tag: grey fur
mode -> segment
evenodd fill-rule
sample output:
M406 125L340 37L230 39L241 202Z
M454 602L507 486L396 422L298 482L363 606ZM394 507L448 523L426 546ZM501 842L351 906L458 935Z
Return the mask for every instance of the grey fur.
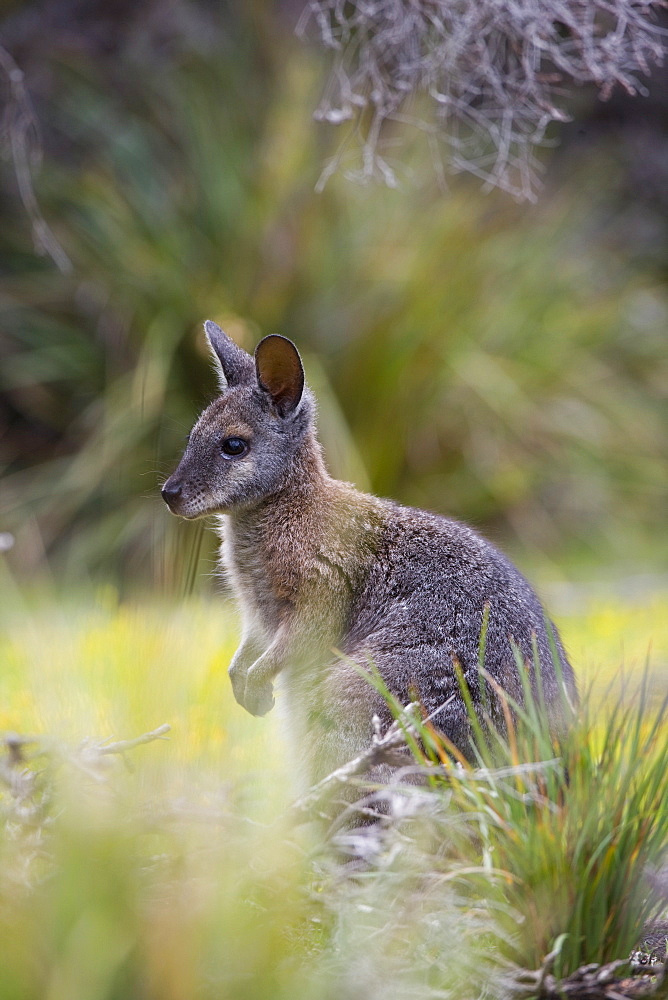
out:
M455 662L460 664L478 707L481 696L478 679L479 643L485 605L490 605L484 668L504 689L521 701L521 686L511 644L516 643L533 677L533 643L538 649L546 707L554 729L561 727L564 697L575 697L574 675L555 630L556 649L566 692L560 690L541 604L522 574L491 544L462 523L362 493L328 476L315 435L314 400L304 384L301 360L292 342L278 336L263 339L253 359L209 322L207 332L227 389L199 417L179 466L162 490L172 512L187 518L221 514L222 559L241 607L244 635L230 667L234 696L252 714L263 715L273 707L273 680L282 673L292 731L308 780L315 781L368 746L374 712L390 724L388 706L358 670L374 663L392 693L404 704L417 695L429 713L448 705L433 721L465 753L469 753L470 724L456 678ZM232 436L248 442L248 451L239 457L224 456L220 444Z

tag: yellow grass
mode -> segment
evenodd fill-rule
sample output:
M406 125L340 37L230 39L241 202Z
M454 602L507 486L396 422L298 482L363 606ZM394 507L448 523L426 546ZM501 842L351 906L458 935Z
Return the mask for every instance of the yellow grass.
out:
M171 785L171 794L177 794L179 781L191 785L196 775L205 782L243 782L245 799L267 802L267 794L283 799L293 793L286 778L278 712L262 720L251 717L234 702L226 671L238 638L236 615L227 601L193 599L176 606L146 602L119 605L112 590L103 589L84 603L71 600L12 609L0 636L0 729L55 738L75 747L82 739L128 739L167 722L171 728L168 742L140 749L143 771L148 768L149 780Z
M84 599L14 601L4 611L5 623L0 636L0 729L47 735L74 743L86 738L124 738L148 731L167 721L172 728L168 745L141 751L172 772L177 765L189 768L206 764L206 771L252 784L260 773L275 771L288 794L279 711L263 719L252 718L233 701L226 670L238 639L238 622L233 606L221 597L166 604L147 600L121 604L112 589L104 588ZM654 593L645 601L627 605L614 598L591 598L557 620L583 690L592 685L595 693L618 692L624 676L636 683L648 659L658 692L665 693L668 676L668 593Z
M626 683L633 689L648 666L652 678L653 692L657 699L664 696L668 690L668 591L657 591L629 601L611 597L593 596L582 601L580 606L556 618L582 689L592 686L594 694L606 692L615 697Z
M182 759L194 760L203 753L220 755L250 769L276 759L279 732L271 716L261 720L250 718L233 700L226 671L238 640L238 620L233 606L223 598L193 598L180 603L120 602L112 588L102 588L84 601L67 598L62 602L37 600L6 608L0 639L1 676L0 729L47 733L70 739L148 730L165 721L173 727L172 741ZM583 601L579 609L555 617L581 684L603 689L624 676L639 676L648 661L658 684L668 683L668 593L653 593L642 602L626 604L617 599L596 597Z

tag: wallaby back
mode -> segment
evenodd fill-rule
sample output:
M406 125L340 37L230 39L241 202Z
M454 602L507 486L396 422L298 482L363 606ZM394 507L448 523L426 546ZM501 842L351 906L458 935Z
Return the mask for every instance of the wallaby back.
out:
M492 680L521 702L522 690L513 645L519 650L535 686L534 657L540 658L542 693L553 727L561 726L564 697L575 696L574 676L556 631L551 645L542 605L522 574L492 545L467 526L449 519L365 494L328 476L315 435L314 400L305 385L301 361L294 345L285 338L270 335L257 346L254 359L236 345L211 321L205 326L224 390L196 422L181 462L162 490L172 512L187 518L221 514L222 559L242 609L243 637L229 670L235 697L252 714L263 715L273 707L273 680L282 673L289 716L308 780L315 781L371 743L373 714L390 724L389 708L358 668L374 664L392 694L404 704L418 697L437 729L468 754L471 725L456 675L460 666L476 706L480 708L479 657L483 620L488 621L483 663Z

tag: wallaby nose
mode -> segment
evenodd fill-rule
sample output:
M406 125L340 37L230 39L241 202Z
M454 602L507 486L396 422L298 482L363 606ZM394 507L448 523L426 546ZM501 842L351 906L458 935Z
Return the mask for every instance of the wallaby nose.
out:
M181 494L182 492L182 486L178 484L172 484L171 486L169 482L161 489L161 494L164 500L169 507Z

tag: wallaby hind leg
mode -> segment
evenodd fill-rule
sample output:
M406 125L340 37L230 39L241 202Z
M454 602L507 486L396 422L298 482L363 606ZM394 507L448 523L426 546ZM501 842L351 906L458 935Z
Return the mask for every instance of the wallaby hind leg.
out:
M380 718L382 732L386 731L394 719L393 711L383 696L374 686L373 673L377 673L396 705L403 708L416 701L423 719L429 718L430 725L437 731L443 732L466 756L470 755L471 721L461 694L452 658L445 650L423 645L396 649L381 636L376 642L365 642L363 646L351 653L350 661L336 664L330 676L330 693L346 703L348 712L354 717L356 713L370 712Z
M443 662L431 666L429 660L435 656L434 651L421 647L415 650L406 649L392 654L380 641L377 645L366 643L346 656L330 662L316 691L312 691L308 712L309 744L317 750L316 772L319 778L362 753L371 746L375 730L374 717L381 734L385 734L394 721L395 712L374 682L375 672L394 700L394 707L404 708L413 701L419 701L423 716L433 713L432 723L435 729L443 731L457 744L465 744L464 753L469 749L470 723L452 667L441 685L433 685L433 674L436 669L445 674ZM427 700L421 690L420 677L425 668L433 672Z

